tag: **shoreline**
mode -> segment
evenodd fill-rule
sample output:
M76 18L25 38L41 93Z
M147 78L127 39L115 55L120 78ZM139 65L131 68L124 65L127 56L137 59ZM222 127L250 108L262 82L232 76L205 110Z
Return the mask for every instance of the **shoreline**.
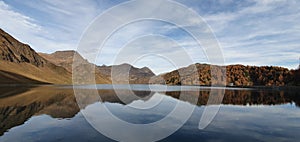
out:
M203 86L195 85L165 85L167 86L180 86L193 87L208 88L212 88L216 87L216 88L220 87L224 87L230 89L235 89L233 88L240 89L248 89L265 90L279 90L277 91L283 90L287 90L291 91L295 90L300 91L300 86L215 86L201 85ZM29 87L46 86L80 86L82 85L64 84L50 84L43 83L45 84L0 84L0 87ZM131 85L163 85L165 84L128 84ZM111 84L95 84L98 85L113 85ZM96 85L94 84L81 84L84 85ZM125 84L113 84L116 85L127 85Z

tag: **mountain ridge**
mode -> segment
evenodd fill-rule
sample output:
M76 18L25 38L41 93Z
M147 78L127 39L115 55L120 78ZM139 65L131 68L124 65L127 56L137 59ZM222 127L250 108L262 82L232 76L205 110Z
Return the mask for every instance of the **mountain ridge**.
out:
M125 84L129 83L134 84L148 84L149 81L151 77L155 76L155 75L148 67L138 68L131 65L127 63L119 64L121 65L117 65L105 66L107 65L100 66L90 63L80 55L80 54L73 50L68 50L66 51L57 51L53 53L49 54L43 53L39 53L39 56L40 55L49 61L50 61L56 65L59 66L66 68L69 72L72 72L73 67L72 69L74 55L77 55L76 60L80 62L80 64L84 65L84 64L89 66L95 68L95 71L96 83L99 82L102 84L104 79L106 83L111 84L112 82L118 84ZM112 72L114 73L115 77L116 78L111 77ZM129 72L129 73L127 77L127 72ZM129 80L128 78L129 75Z
M32 64L38 67L39 66L43 66L46 62L47 61L42 58L38 57L38 54L27 44L22 43L4 31L0 28L1 41L0 44L1 48L0 49L0 56L2 60L18 63L24 62Z
M88 68L95 68L95 73L96 83L101 84L109 84L113 83L120 84L149 84L184 85L201 85L208 86L212 84L211 67L214 67L220 74L219 66L213 65L196 63L176 70L158 75L156 75L147 67L137 68L127 63L125 63L118 65L112 65L108 66L104 65L100 66L90 63L74 50L59 51L49 54L36 52L27 44L20 42L0 28L0 84L42 84L46 83L55 84L72 84L72 73L73 69L80 72L84 71ZM273 66L262 66L226 65L226 86L275 86L300 85L300 69L296 70L290 70L286 68ZM81 66L73 68L73 58L75 55ZM110 76L113 72L114 77ZM214 75L213 77L218 80Z
M242 86L246 87L257 86L288 86L299 85L300 70L290 70L286 68L274 66L247 66L238 64L236 65L231 65L223 66L224 70L226 68L226 84L222 85L231 86ZM221 66L205 64L196 63L186 67L180 68L176 70L156 76L151 83L154 84L180 85L195 85L208 86L212 85L211 67L215 69L216 72L220 73ZM214 76L214 80L221 80L223 79L218 77Z
M0 27L0 70L3 72L0 74L0 78L4 78L4 80L0 80L0 83L3 84L7 83L12 84L36 83L41 82L41 83L60 84L66 84L71 83L71 74L64 68L57 66L50 62L45 59L35 52L30 46L19 41L4 31ZM15 75L14 79L8 80L12 77L7 77L7 74L13 74Z

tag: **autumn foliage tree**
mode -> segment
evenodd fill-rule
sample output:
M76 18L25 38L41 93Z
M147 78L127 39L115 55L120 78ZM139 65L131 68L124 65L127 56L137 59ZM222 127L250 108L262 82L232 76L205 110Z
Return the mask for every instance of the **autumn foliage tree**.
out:
M300 85L300 69L298 69L294 71L294 78L293 78L295 86L296 85Z
M259 67L255 66L233 65L226 66L226 77L220 76L216 76L222 73L221 67L206 64L202 64L196 63L196 64L167 73L161 76L164 78L166 84L175 85L211 85L213 80L217 80L216 84L222 84L222 80L226 81L226 85L232 84L235 86L280 86L293 85L294 82L298 82L298 86L299 84L300 74L299 70L295 71L294 72L286 68L281 67L269 66L263 66ZM212 68L214 72L210 72Z

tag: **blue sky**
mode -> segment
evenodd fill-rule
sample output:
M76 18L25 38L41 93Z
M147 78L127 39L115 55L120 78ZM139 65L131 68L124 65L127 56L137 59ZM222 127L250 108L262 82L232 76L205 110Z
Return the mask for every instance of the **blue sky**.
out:
M260 66L267 65L283 66L292 69L298 67L298 60L300 56L300 1L296 0L176 0L180 3L197 12L207 23L210 26L221 46L226 64L233 64L256 65ZM28 0L24 1L14 0L0 0L0 27L21 41L28 44L38 52L52 53L58 50L75 50L85 29L97 16L106 10L125 1L97 0L80 0L74 1L68 0L64 1L58 0ZM140 55L144 54L150 50L158 53L165 52L170 56L178 57L184 52L190 55L193 62L208 62L202 49L196 45L192 43L190 37L179 29L172 29L170 24L156 21L142 21L127 26L117 31L103 48L102 54L98 57L97 64L112 64L126 62L126 58L114 63L112 60L121 47L134 37L145 34L158 34L175 39L180 45L184 47L184 51L174 46L174 42L169 41L162 37L145 37L127 44L131 50L123 53L129 53ZM150 55L141 60L134 63L137 67L150 66L156 74L172 70L176 68L169 61L169 63L163 58L157 57Z

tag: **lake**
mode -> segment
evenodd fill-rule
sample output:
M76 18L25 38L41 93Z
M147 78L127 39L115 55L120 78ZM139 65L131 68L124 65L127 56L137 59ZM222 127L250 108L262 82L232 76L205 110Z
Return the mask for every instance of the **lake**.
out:
M300 137L300 91L277 90L267 89L258 89L226 88L223 100L216 115L205 129L198 129L200 119L206 107L218 107L218 104L206 105L212 90L223 90L219 88L183 86L184 87L176 86L134 85L130 86L118 85L76 86L75 90L84 90L82 94L74 93L72 86L55 86L50 85L38 86L29 86L1 86L0 103L0 141L5 142L28 141L41 141L45 142L50 141L114 141L96 130L90 121L95 119L100 120L103 125L96 126L100 128L119 127L102 111L97 111L98 108L107 108L114 117L125 122L136 125L140 125L152 123L162 120L173 111L178 102L187 108L193 108L191 115L176 132L160 141L221 141L241 141L245 142L250 141L298 141ZM123 136L131 130L115 130L116 135L127 138L139 137L139 134L127 136ZM178 120L180 115L183 115L187 112L180 112L176 117L168 119L168 125L175 125L182 122ZM164 132L165 125L160 128L155 136L150 131L148 137L155 137ZM98 96L91 95L89 94L96 91ZM147 133L146 127L141 133ZM89 121L87 118L84 114L89 115ZM97 90L93 89L97 86ZM79 107L77 102L80 102Z

